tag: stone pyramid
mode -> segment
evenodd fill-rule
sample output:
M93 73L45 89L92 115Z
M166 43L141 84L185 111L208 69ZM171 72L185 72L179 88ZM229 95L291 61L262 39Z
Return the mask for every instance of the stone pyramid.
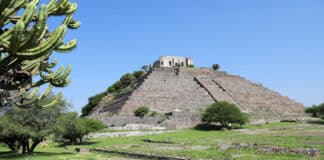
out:
M199 116L204 109L211 104L218 101L226 101L235 104L244 112L250 115L251 122L268 121L276 121L280 120L300 117L304 112L304 108L302 104L298 103L291 99L276 92L238 76L231 75L224 72L217 71L207 68L193 68L181 67L177 69L173 67L165 67L161 68L155 68L146 75L136 87L136 89L108 103L102 103L97 106L91 116L91 117L105 121L109 124L120 125L124 125L130 123L155 123L160 120L152 118L143 119L139 120L133 117L134 111L139 107L144 106L149 107L151 111L155 111L161 114L172 113L176 115L174 121L169 119L169 123L177 123L173 126L189 127L194 125L199 122Z

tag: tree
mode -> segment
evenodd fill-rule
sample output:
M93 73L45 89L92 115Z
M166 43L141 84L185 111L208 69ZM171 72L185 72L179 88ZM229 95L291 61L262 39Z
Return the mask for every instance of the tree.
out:
M323 103L318 106L319 108L319 113L322 115L324 115L324 103Z
M120 78L120 82L125 86L128 86L129 85L133 82L136 81L136 77L132 74L128 73L124 75Z
M147 72L149 68L148 65L143 65L141 68L142 71Z
M305 107L305 112L311 114L313 118L314 117L322 117L320 116L324 115L324 103L323 103L319 105L313 105L312 107L306 108Z
M240 109L235 105L227 102L224 102L220 101L222 102L217 102L209 106L203 114L202 117L202 122L204 122L210 125L212 123L220 123L222 127L230 128L229 124L232 123L236 123L242 125L246 123L247 121L247 116L241 113Z
M137 118L138 117L142 118L149 113L149 108L147 107L141 107L137 108L134 112L134 114Z
M2 0L0 3L0 86L0 106L4 105L14 99L20 102L26 102L19 105L25 106L24 103L31 103L24 101L26 94L30 89L49 84L48 89L46 93L50 93L52 86L59 87L66 87L70 82L68 78L71 68L69 65L65 70L62 66L56 72L54 69L57 63L57 60L50 61L53 51L58 52L68 52L77 47L77 39L64 44L63 40L67 29L76 29L80 26L80 22L76 21L72 17L77 8L77 4L69 2L69 0L51 0L46 6L45 4L39 5L39 0ZM47 22L49 17L59 16L64 18L60 26L53 30L49 30ZM36 104L40 99L34 99ZM40 95L45 98L46 94ZM19 101L16 97L20 97ZM39 78L34 78L36 76Z
M33 104L26 109L15 107L11 110L4 114L4 116L0 117L0 141L6 144L10 148L12 152L17 152L21 149L22 153L32 153L39 143L41 143L45 138L47 136L51 134L53 129L53 125L58 117L64 112L66 111L68 104L64 99L60 99L55 106L47 107L38 106ZM47 104L57 97L55 94L49 94L49 96L42 100L39 104Z
M134 71L133 74L134 75L136 79L138 79L142 76L144 75L144 71Z
M82 108L82 112L81 110L82 114L81 117L84 117L89 115L95 106L97 106L100 102L104 96L106 96L107 93L105 92L101 92L103 93L100 93L96 95L89 98L88 99L88 104Z
M219 70L220 66L219 64L213 64L212 67L212 69L216 71Z
M59 118L55 125L55 137L63 141L67 140L69 144L76 144L79 139L79 143L83 143L83 137L88 134L88 133L97 131L102 129L106 127L102 122L91 119L83 118L79 118L77 114L78 113L71 112L63 115L59 117Z

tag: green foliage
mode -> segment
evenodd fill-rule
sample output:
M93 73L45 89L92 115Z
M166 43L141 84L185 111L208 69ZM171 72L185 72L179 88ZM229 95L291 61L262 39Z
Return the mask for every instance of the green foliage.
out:
M120 81L116 81L118 82L115 82L112 86L108 87L107 91L108 93L112 93L117 91L123 88L123 83Z
M191 64L186 67L190 68L194 68L196 67L192 64Z
M233 104L231 104L227 102L216 102L208 107L202 116L202 122L204 122L208 124L215 123L220 123L222 127L227 127L227 128L231 127L228 125L231 123L236 123L241 125L245 124L248 120L248 118L246 115L242 114L239 108Z
M136 79L138 79L142 76L143 76L145 72L143 71L134 71L133 73L133 77L134 75Z
M149 113L149 108L147 107L142 106L144 107L140 107L135 110L134 113L135 116L138 117L142 118Z
M32 88L38 87L49 83L49 93L53 86L58 87L66 87L71 82L68 78L71 69L70 65L66 68L60 67L55 71L55 67L58 61L50 61L53 52L68 52L77 47L77 40L72 40L68 43L64 43L64 37L68 29L77 29L81 24L73 19L73 15L76 11L77 7L77 3L72 3L68 0L53 0L48 3L50 4L40 4L38 0L2 0L0 3L0 64L0 92L13 91L19 91L18 95L1 96L0 102L10 101L14 97L19 97ZM49 31L49 27L47 20L55 16L59 16L63 18L61 25ZM26 105L20 104L24 107ZM38 100L33 103L39 102ZM33 77L38 76L38 78Z
M68 141L68 143L72 144L76 144L79 139L79 143L83 143L83 137L88 134L88 133L97 131L102 129L106 127L103 123L95 120L84 118L79 118L77 114L78 113L70 112L72 113L67 113L60 116L57 121L55 125L55 137L63 141Z
M89 115L95 106L99 105L98 104L102 99L102 98L108 94L114 94L115 97L118 97L127 93L133 89L134 87L132 86L136 85L136 83L140 77L141 77L146 73L143 71L134 71L132 74L128 73L121 76L120 80L116 82L112 85L109 87L108 87L106 92L103 92L95 96L89 98L89 100L88 104L83 107L82 110L82 115L80 116L84 117Z
M152 111L150 114L151 117L155 117L159 114L155 111Z
M88 116L96 105L99 104L102 99L106 94L106 92L102 92L102 93L96 95L89 98L88 100L88 104L82 108L82 115L81 115L82 117L87 116Z
M180 67L175 67L175 72L176 76L179 76L180 71Z
M305 125L304 122L290 123L283 123L278 122L274 123L270 123L259 126L252 124L244 126L245 131L240 132L236 131L221 131L215 130L205 131L190 129L180 129L174 132L156 135L151 135L124 137L111 137L91 138L91 142L75 146L63 146L55 142L48 140L45 147L36 147L35 154L19 155L6 152L9 151L2 145L0 145L0 154L1 159L16 160L75 160L79 159L84 160L97 159L95 160L108 159L125 159L125 156L95 152L91 152L86 154L82 154L75 152L75 148L106 148L110 150L153 155L157 155L171 157L185 157L188 159L233 159L233 155L240 154L244 154L244 157L239 157L240 160L259 160L263 159L270 160L298 160L302 159L307 160L318 160L324 158L323 154L317 157L313 157L308 155L273 153L266 153L260 152L260 148L268 145L286 147L292 149L318 148L321 153L324 149L324 145L316 143L321 142L323 138L322 134L324 125L310 124ZM222 150L217 147L224 144L225 139L227 144L257 144L257 147L238 149L232 149ZM144 139L148 139L154 141L166 141L173 142L172 146L175 146L181 149L169 149L161 150L161 145L168 147L168 144L152 143L149 144L142 141ZM194 146L203 146L209 149L204 149L188 150ZM129 143L137 147L118 147L121 146L129 146ZM251 131L257 134L246 134ZM264 130L270 131L264 135ZM313 136L308 136L311 130ZM136 158L134 157L129 157L129 159ZM295 136L291 136L293 132ZM310 145L309 142L314 142Z
M136 80L136 77L132 74L128 73L124 75L120 78L120 82L124 85L122 86L128 86L129 85Z
M143 65L141 68L142 71L147 72L149 68L148 65Z
M89 98L89 104L92 105L97 105L106 94L104 91L103 93L101 93Z
M220 66L219 64L213 64L212 67L212 69L216 71L217 70L219 70Z
M321 117L324 115L324 103L323 103L319 105L313 105L313 106L309 108L305 108L305 112L310 114L314 117L320 118Z
M5 143L10 148L12 152L18 152L21 147L22 153L33 152L35 148L39 143L43 141L45 137L51 134L53 129L53 125L58 117L64 112L66 111L68 105L64 99L59 99L55 106L47 107L38 106L33 104L26 109L15 107L11 110L5 113L0 119L0 141ZM40 105L47 104L54 99L56 99L56 95L51 94L39 103Z

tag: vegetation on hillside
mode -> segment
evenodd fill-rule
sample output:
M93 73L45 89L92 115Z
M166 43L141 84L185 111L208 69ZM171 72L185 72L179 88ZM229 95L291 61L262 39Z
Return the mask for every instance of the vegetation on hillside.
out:
M218 64L213 64L212 67L213 70L216 71L220 69L220 65Z
M77 40L72 40L65 44L63 40L68 29L76 29L80 26L79 22L73 19L73 15L77 8L77 3L72 3L68 0L62 0L58 1L54 0L50 1L49 4L40 4L40 0L2 0L0 3L0 11L1 15L0 22L0 105L2 106L12 102L14 99L17 106L25 107L32 103L24 93L43 85L48 84L48 90L44 93L49 93L53 86L58 87L66 87L71 82L68 78L71 68L69 65L66 69L62 67L55 71L57 61L50 58L53 52L68 52L77 47ZM48 19L59 16L63 18L55 18L59 21L62 21L59 27L50 30L50 25ZM37 103L40 99L45 97L48 94L42 94L38 99L34 99L33 103Z
M104 97L109 94L113 95L114 98L117 98L135 89L136 86L140 80L147 72L147 66L143 66L141 71L135 71L132 73L127 73L121 76L120 80L119 80L110 86L109 86L107 90L101 93L96 95L89 98L88 103L88 104L83 107L82 110L82 117L88 116Z
M134 116L142 118L146 115L148 115L150 111L148 107L142 106L144 107L141 107L137 108L134 112Z

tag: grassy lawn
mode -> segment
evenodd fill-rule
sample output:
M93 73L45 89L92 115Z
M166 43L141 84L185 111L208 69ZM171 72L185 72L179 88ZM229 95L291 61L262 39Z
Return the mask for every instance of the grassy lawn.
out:
M203 131L190 129L180 130L176 132L159 135L128 137L104 138L90 139L90 143L86 145L81 145L60 147L58 143L51 142L45 147L40 146L36 149L36 153L31 155L14 155L7 153L8 149L4 146L0 146L0 159L26 159L31 160L35 159L46 160L82 159L86 160L117 159L127 159L116 155L112 155L93 152L85 154L81 154L74 152L75 148L102 148L110 150L123 151L159 155L165 155L175 157L184 157L192 159L240 159L244 160L257 159L281 160L306 159L324 159L324 156L318 157L313 157L305 155L262 153L255 148L221 150L219 147L222 144L244 143L246 144L269 145L281 147L298 148L319 148L323 155L324 149L324 124L292 123L271 123L260 126L252 125L245 126L243 130L221 131ZM142 139L148 139L156 141L163 141L174 142L171 144L163 144L143 142Z

